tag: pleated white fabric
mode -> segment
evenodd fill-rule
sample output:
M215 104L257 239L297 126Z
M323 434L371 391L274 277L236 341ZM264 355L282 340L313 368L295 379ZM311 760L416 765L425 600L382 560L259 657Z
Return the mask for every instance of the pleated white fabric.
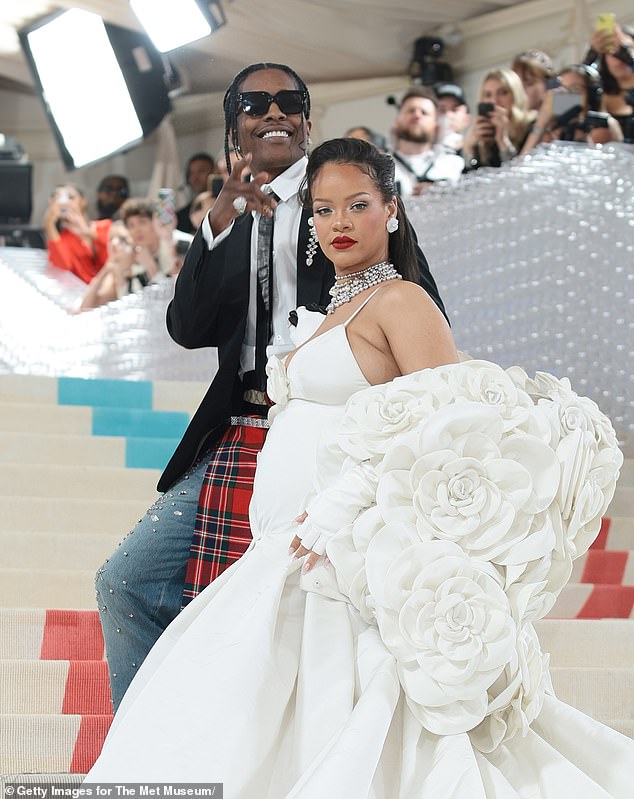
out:
M425 731L409 709L399 681L395 658L385 646L375 625L367 623L338 590L332 566L319 565L305 576L287 551L297 527L294 521L314 480L319 439L340 419L347 397L368 385L349 347L344 325L314 338L292 357L289 370L290 400L273 424L259 460L251 512L254 541L245 555L190 604L158 641L127 692L100 757L86 779L90 782L223 782L225 799L492 799L559 799L563 797L631 799L634 780L634 742L549 696L527 736L518 735L486 756L474 748L467 733L441 737Z

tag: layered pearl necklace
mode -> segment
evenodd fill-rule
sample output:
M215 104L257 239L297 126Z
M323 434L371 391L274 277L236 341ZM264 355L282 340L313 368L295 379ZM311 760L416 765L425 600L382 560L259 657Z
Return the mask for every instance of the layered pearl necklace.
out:
M397 279L402 279L402 277L391 263L384 261L355 273L335 276L335 285L330 289L331 301L325 310L331 315L340 306L350 301L358 294L371 287L386 281Z

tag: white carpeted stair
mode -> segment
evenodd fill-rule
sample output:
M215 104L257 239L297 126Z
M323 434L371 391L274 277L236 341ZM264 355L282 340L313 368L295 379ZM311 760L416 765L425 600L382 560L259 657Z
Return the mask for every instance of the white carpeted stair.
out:
M0 773L3 783L13 777L48 782L63 779L74 785L95 759L110 722L109 690L100 627L94 601L94 572L153 502L160 467L130 468L131 442L143 450L142 432L149 413L158 412L158 425L148 437L153 447L163 434L170 442L179 435L169 432L173 420L169 412L192 413L206 387L199 384L153 383L151 408L118 406L109 394L95 392L108 408L76 404L58 404L62 391L55 379L0 375L0 553ZM562 594L551 616L537 624L543 648L551 653L552 680L559 697L634 738L634 618L634 460L625 462L619 486L597 545L575 567L573 579ZM128 425L132 432L114 436L102 430L112 416L114 426ZM70 385L81 397L82 386Z

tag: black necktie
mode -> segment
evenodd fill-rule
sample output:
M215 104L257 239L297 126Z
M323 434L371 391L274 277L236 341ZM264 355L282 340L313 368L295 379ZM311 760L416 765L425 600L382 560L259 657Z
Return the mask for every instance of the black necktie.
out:
M255 366L257 389L263 391L266 387L266 349L272 337L272 330L273 282L272 276L273 260L273 227L274 219L272 215L262 213L258 222L257 243L257 270L258 290L257 305ZM276 194L270 193L277 200Z

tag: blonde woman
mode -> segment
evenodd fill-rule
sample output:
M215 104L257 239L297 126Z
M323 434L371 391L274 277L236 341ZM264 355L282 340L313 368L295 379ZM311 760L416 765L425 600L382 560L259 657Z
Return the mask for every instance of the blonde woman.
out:
M529 110L527 97L520 78L512 69L497 69L486 74L480 88L478 112L465 137L463 155L467 169L475 169L484 166L498 167L518 154L527 136L535 116L534 112Z

